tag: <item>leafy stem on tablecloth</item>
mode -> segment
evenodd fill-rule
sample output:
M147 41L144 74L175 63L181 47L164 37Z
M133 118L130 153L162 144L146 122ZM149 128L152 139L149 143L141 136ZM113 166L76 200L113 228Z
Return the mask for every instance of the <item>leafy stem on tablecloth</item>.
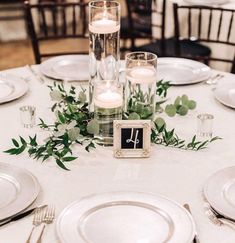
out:
M201 150L206 148L208 144L221 138L217 136L207 140L202 141L198 141L196 135L192 137L191 141L187 141L180 138L178 136L175 132L175 129L169 130L167 130L165 121L161 118L159 117L155 120L154 124L154 128L153 126L151 136L151 141L152 143L166 146L178 148L188 150L194 150L196 151Z
M47 131L50 135L41 143L39 143L36 135L33 137L29 136L27 140L20 136L18 140L13 138L12 141L14 147L4 152L14 155L17 155L27 151L30 157L43 162L52 157L58 165L63 169L68 170L66 163L77 159L77 157L73 155L73 145L77 144L85 147L88 152L92 149L96 147L96 140L93 136L98 133L99 127L97 120L93 119L93 113L89 112L85 91L83 88L77 95L75 87L71 86L68 92L63 85L54 83L54 86L49 86L51 99L56 102L51 109L56 118L54 124L48 124L42 119L40 119L39 127ZM167 146L191 150L200 150L205 148L210 143L220 138L216 137L205 141L197 141L195 134L189 144L184 140L179 138L173 129L171 130L167 130L165 122L162 118L157 118L152 129L151 139L152 143ZM166 97L168 88L170 87L169 82L163 82L162 80L157 83L157 95L161 97ZM129 118L137 119L137 115L129 114Z

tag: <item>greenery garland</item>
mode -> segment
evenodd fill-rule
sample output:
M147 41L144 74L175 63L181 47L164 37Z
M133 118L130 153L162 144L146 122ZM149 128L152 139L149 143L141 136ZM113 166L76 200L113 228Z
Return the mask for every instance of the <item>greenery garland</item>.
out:
M78 144L84 146L87 151L96 147L96 140L93 136L98 133L99 129L98 121L93 118L93 113L89 112L86 94L85 95L86 90L82 89L77 96L75 89L72 85L67 92L63 84L54 83L54 86L48 86L50 89L50 96L55 103L50 110L55 113L57 118L54 124L48 124L42 119L40 119L39 127L50 132L50 134L43 144L38 144L36 135L33 137L29 136L27 140L20 136L18 140L13 138L12 141L14 147L3 152L13 155L17 155L27 150L29 156L36 160L40 159L43 162L52 157L60 167L66 170L70 170L65 165L65 163L77 159L77 157L73 156L72 147L73 144ZM177 136L174 129L168 130L165 122L160 116L153 122L154 126L152 127L151 142L155 144L179 148L189 150L200 150L206 148L208 144L220 138L218 137L213 137L212 139L198 142L195 134L189 143ZM177 113L181 115L186 115L189 109L194 109L196 106L196 102L188 99L187 95L185 95L176 98L174 104L167 105L164 110L161 106L165 101L158 102L156 106L157 111L165 111L169 116L173 116ZM157 88L156 93L158 97L163 98L167 97L167 92L170 86L170 82L165 82L162 80L157 82ZM141 119L141 113L138 114L138 110L129 114L124 113L124 119Z

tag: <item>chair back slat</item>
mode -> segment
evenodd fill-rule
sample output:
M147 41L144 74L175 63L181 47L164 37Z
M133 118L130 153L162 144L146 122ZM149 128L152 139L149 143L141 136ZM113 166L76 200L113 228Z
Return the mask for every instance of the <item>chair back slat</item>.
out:
M52 8L52 14L53 28L54 35L57 35L58 34L57 29L57 20L56 22L57 17L57 13L56 8Z
M219 24L217 34L217 40L221 39L220 38L220 35L222 23L223 15L223 11L220 12Z
M227 42L229 42L232 28L232 26L234 22L233 23L234 18L234 14L235 14L233 11L231 14L229 26L227 37Z
M45 9L40 6L39 9L39 13L41 17L42 23L42 28L45 36L48 36L47 22L45 14Z
M51 53L41 53L39 46L42 41L61 39L70 38L83 38L88 40L87 32L88 32L86 14L88 6L88 3L76 2L70 2L66 3L62 1L63 2L44 2L37 4L29 4L29 2L25 2L25 11L27 14L27 23L33 47L36 63L40 63L42 57L48 56L52 56ZM34 19L38 16L35 12L39 14L39 30L37 27L37 20ZM64 51L63 54L67 54ZM87 48L88 46L88 41L87 42ZM55 54L58 55L58 53Z
M189 9L188 14L188 38L192 37L191 36L191 28L192 24L191 19L191 9Z
M85 5L83 5L82 9L83 9L82 11L83 23L85 23L84 27L83 25L83 34L86 35L86 26L88 25L87 16L87 12L85 8Z
M75 6L73 6L72 11L73 18L72 23L73 33L75 36L76 32L76 10Z
M202 11L203 10L199 9L199 15L198 19L199 17L198 22L198 37L201 38L201 34L202 20Z
M213 9L210 9L209 18L208 30L207 35L207 39L210 40L211 32L211 26L213 17L212 10Z
M67 33L67 23L66 12L66 8L63 9L61 9L62 21L63 22L62 27L63 25L62 30L64 32L62 32L65 37Z

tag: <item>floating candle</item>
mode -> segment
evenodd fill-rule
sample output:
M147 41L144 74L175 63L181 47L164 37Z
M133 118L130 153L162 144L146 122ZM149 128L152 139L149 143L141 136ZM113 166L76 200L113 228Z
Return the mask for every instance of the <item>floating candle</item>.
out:
M94 102L95 106L99 107L100 108L114 108L121 107L123 103L123 100L121 94L118 93L110 90L111 89L106 90L108 91L98 94L96 98L95 96Z
M120 28L120 24L117 23L119 22L110 19L104 18L102 19L96 20L91 22L89 25L89 31L93 33L102 34L107 34L117 32Z
M156 69L152 66L136 66L128 70L127 71L127 75L126 73L127 79L131 81L131 83L151 83L156 81L157 74L156 73Z

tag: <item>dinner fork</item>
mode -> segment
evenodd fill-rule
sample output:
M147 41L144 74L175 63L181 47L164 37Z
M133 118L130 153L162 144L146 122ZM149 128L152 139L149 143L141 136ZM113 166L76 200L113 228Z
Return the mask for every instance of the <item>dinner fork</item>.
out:
M205 213L208 217L212 223L218 226L226 225L232 228L233 229L235 229L235 221L231 219L227 218L224 216L220 214L214 209L211 207L209 203L205 203L205 209L206 209Z
M45 212L43 217L42 222L45 223L43 226L42 230L39 236L37 241L35 242L37 243L41 243L42 238L45 228L47 224L51 224L53 221L55 217L55 206L53 205L51 206L49 206Z
M217 81L222 78L224 77L224 75L219 73L217 73L217 74L205 81L205 83L210 85L217 84Z
M34 213L33 222L32 221L33 225L33 228L32 228L28 238L26 241L26 243L30 243L31 237L33 233L35 228L41 224L43 220L43 209L41 208L37 208Z

